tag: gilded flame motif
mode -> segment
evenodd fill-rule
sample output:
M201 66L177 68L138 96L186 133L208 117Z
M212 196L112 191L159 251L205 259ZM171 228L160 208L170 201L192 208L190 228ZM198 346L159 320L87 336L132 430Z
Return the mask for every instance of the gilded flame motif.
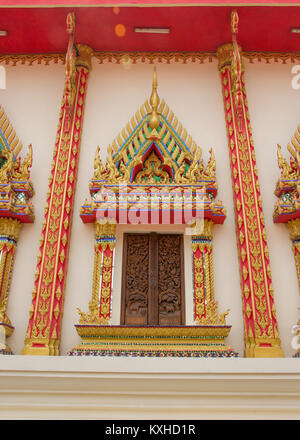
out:
M201 192L206 203L205 210L210 211L221 223L225 217L225 209L221 202L214 200L217 193L216 170L216 163L213 149L210 150L210 158L205 168L202 156L202 151L188 134L164 100L160 100L157 90L158 85L156 68L154 68L152 90L150 100L145 102L126 126L107 149L106 164L102 163L99 145L97 148L94 161L94 175L90 182L91 202L86 201L81 208L81 216L84 221L95 221L109 205L107 195L108 190L116 197L117 211L120 200L126 200L131 207L135 189L140 188L146 192L146 198L143 202L145 207L151 203L152 197L150 193L153 186L168 193L177 190L182 194L187 188L192 191L192 203L196 202L196 191ZM119 184L127 185L127 194L119 194Z

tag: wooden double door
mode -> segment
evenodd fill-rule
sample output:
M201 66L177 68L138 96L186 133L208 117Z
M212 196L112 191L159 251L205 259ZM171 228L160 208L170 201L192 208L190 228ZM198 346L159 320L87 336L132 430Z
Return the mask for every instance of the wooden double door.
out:
M184 290L183 235L165 234L149 233L151 234L124 234L123 259L121 324L126 325L185 325Z

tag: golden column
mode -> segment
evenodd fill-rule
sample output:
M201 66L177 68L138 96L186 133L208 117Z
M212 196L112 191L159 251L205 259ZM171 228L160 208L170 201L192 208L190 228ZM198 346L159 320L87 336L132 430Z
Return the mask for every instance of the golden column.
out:
M215 300L214 287L213 262L212 246L213 230L214 223L211 220L205 219L196 222L195 230L192 236L193 266L194 288L194 317L197 324L202 325L226 325L225 318L229 311L229 310L219 316L218 315L218 304Z
M87 83L91 66L92 49L87 46L79 44L74 47L74 35L75 23L74 14L69 14L67 18L67 31L69 35L69 43L66 58L65 85L61 108L50 176L45 213L35 276L35 284L32 294L32 303L29 315L29 322L22 354L31 355L59 355L59 350L64 301L65 284L68 262L68 258L71 229L80 147Z
M254 147L245 87L244 69L239 48L236 41L238 18L237 13L233 11L231 24L233 37L233 44L225 44L217 49L218 65L220 72L228 140L236 221L237 243L239 256L243 309L245 350L245 357L283 357L276 316L269 257L260 189L258 178Z
M111 300L113 277L115 240L116 228L116 224L108 222L102 223L97 221L94 223L95 233L94 260L93 282L92 291L92 298L89 304L89 313L85 314L78 309L80 316L79 325L76 326L78 332L80 335L80 326L83 325L94 324L107 325L110 323L111 315Z

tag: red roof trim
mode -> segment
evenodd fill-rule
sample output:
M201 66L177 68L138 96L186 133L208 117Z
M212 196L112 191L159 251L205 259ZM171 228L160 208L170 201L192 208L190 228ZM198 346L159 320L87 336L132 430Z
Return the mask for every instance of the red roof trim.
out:
M88 2L85 0L52 0L51 2L44 0L2 0L1 3L0 8L7 7L17 8L20 7L46 7L50 8L57 7L101 7L124 6L128 7L133 6L154 6L158 7L160 6L164 7L169 6L286 6L291 6L300 5L300 0L290 0L286 1L280 0L257 0L253 1L239 0L235 1L229 0L182 0L178 1L170 0L146 0L142 1L138 0L116 0L115 2L111 0L89 0Z

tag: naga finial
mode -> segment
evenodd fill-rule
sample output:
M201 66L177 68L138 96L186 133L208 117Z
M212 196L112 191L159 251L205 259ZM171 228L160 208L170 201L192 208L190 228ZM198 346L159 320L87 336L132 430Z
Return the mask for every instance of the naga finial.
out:
M67 28L66 29L67 33L72 35L74 34L75 26L75 15L72 11L72 13L68 13L66 21Z
M66 55L65 68L65 88L64 97L66 114L65 123L65 127L66 131L70 131L70 124L72 109L75 93L75 77L76 73L75 60L74 42L75 20L75 13L68 13L66 21L66 31L69 36L68 46Z
M241 81L242 73L242 61L237 41L238 28L239 18L238 14L236 10L231 12L231 24L232 40L233 48L231 68L233 93L235 101L238 126L239 131L241 132L243 128L244 124L243 113L243 108L242 79Z
M159 120L157 110L160 100L160 99L157 93L157 77L156 66L154 66L153 78L152 91L150 99L150 103L152 107L152 112L149 124L151 129L157 129L159 125Z
M237 35L238 31L238 28L239 18L238 14L236 10L233 10L231 13L231 30L233 35Z

